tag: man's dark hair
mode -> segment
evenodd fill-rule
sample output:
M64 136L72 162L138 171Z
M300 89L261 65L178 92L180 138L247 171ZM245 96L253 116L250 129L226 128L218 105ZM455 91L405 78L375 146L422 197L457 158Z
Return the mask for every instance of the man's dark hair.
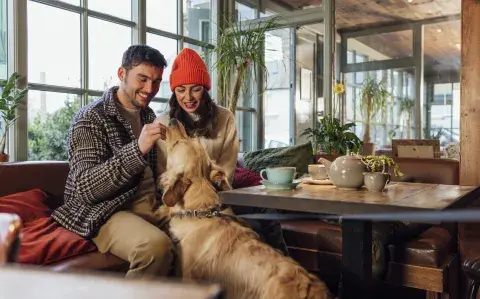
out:
M217 107L213 100L208 93L205 89L202 99L201 104L197 112L200 116L200 121L194 122L190 116L180 106L177 100L175 93L173 93L169 101L170 110L169 113L170 118L175 118L181 122L184 126L188 135L191 137L198 136L202 136L208 138L212 138L213 129L216 124L217 120Z
M127 71L143 63L156 67L166 68L167 63L163 55L158 50L146 45L132 45L124 52L122 60L122 65Z

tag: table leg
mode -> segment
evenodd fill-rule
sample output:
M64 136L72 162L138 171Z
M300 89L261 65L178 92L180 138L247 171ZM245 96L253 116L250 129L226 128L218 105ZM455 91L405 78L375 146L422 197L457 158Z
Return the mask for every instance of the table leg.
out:
M342 220L342 262L340 288L340 299L363 298L372 298L373 293L372 286L372 223L369 221L360 221Z

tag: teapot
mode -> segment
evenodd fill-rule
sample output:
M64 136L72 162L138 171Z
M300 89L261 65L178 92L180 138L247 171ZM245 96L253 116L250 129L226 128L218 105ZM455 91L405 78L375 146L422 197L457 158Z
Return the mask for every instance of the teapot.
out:
M317 161L321 163L326 166L325 167L329 177L332 182L337 188L348 189L358 189L362 187L364 183L364 177L363 173L368 171L367 166L361 161L362 157L358 155L354 154L346 154L348 155L341 156L337 158L331 163L328 159L321 158Z

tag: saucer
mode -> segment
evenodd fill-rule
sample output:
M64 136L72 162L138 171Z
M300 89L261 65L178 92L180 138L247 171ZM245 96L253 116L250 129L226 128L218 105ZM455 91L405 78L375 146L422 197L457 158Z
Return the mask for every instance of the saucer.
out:
M291 190L296 188L301 182L301 180L295 180L291 183L274 183L266 180L262 180L261 182L267 189L284 190Z
M302 179L302 183L314 185L333 185L332 181L329 179L317 180L319 179L314 179L310 177L305 177L307 178Z

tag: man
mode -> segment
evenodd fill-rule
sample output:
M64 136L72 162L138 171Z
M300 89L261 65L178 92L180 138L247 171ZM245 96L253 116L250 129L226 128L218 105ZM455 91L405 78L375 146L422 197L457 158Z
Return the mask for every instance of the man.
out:
M144 277L168 274L173 258L173 244L165 232L158 228L162 220L152 212L155 205L155 187L157 150L154 145L159 138L165 139L165 127L158 123L153 123L156 114L148 107L151 100L158 92L166 62L164 57L159 51L144 45L136 45L128 48L123 57L121 66L118 70L120 85L107 90L102 97L79 111L71 124L68 139L68 152L70 169L66 183L64 204L53 212L52 217L66 228L86 238L91 238L101 253L109 252L129 262L131 266L126 277Z

